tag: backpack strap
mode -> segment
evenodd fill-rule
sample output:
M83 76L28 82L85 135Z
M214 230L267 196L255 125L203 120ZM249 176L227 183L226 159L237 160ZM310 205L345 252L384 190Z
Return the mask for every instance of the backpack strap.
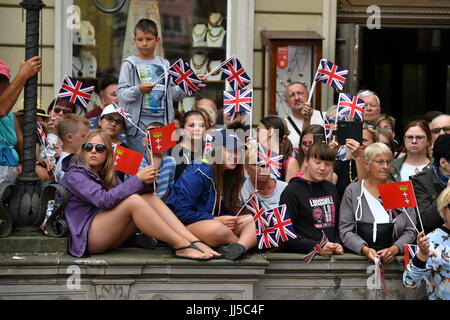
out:
M300 137L302 132L297 126L291 117L292 116L288 116L287 119L290 123L294 129L298 134Z

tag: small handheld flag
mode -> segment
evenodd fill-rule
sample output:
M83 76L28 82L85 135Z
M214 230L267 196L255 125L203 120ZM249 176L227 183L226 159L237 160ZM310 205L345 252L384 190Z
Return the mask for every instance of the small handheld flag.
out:
M363 121L363 115L365 108L365 104L364 100L350 94L346 93L340 93L339 98L336 117L344 115L348 116L352 118L357 121Z
M419 250L419 249L418 245L408 244L404 244L404 263L405 267L407 266L417 253Z
M242 89L252 82L250 78L237 58L233 56L226 61L221 67L223 73L223 77L228 81L233 90L237 90Z
M63 99L68 100L73 103L78 104L87 108L93 92L94 90L94 86L90 86L86 85L82 82L66 75L61 86L58 94L58 98L62 98Z
M411 180L407 181L397 182L377 185L379 190L383 205L386 210L407 207L415 207L417 204Z
M131 175L135 175L137 173L143 157L142 153L126 148L122 146L118 145L115 152L114 157L114 169Z
M244 90L225 91L223 92L224 98L224 114L228 114L231 116L230 119L233 120L237 114L249 113L252 111L253 101L253 89L242 89Z
M297 236L294 231L294 229L286 204L280 206L266 211L267 216L269 216L269 226L274 228L275 233L275 238L278 244L297 238Z
M207 86L195 75L193 71L190 67L188 63L184 62L182 59L178 59L167 71L172 78L176 85L178 85L186 94L190 96L199 91L201 87Z
M314 81L321 82L338 90L342 90L348 75L348 70L341 68L332 62L325 59L321 59L315 77Z
M149 130L149 133L151 145L151 149L153 153L161 153L170 149L176 145L177 143L176 137L174 136L176 128L175 126L175 122L173 122L168 125L163 127L155 128Z
M305 260L308 264L315 256L315 255L320 253L321 248L323 248L329 240L328 239L325 234L324 232L321 240L319 244L315 245L313 250L308 254L304 257L304 262Z
M282 168L283 155L279 155L271 150L267 149L260 144L258 144L257 165L263 168L270 168L271 172L277 176L278 177L282 176L281 175L280 171Z

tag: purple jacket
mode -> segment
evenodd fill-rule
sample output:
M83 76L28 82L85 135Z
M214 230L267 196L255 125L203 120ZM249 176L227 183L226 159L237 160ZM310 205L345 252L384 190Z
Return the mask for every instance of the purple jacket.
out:
M71 255L78 257L82 257L85 253L87 246L87 236L90 225L95 216L99 211L112 209L122 201L132 194L141 194L153 191L153 186L140 181L136 175L122 183L118 182L119 184L111 190L105 190L102 185L100 178L95 175L75 159L72 161L63 163L63 168L65 174L59 183L69 191L70 195L64 211L65 216L69 229L69 246L68 250Z

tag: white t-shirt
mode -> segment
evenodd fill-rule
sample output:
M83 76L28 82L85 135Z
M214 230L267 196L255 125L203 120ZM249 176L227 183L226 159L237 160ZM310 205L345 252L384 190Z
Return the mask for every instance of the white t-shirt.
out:
M422 170L426 165L415 166L411 165L408 164L404 162L400 170L401 181L408 181L410 177L422 171Z
M285 120L287 124L288 129L290 133L288 137L292 144L294 148L299 148L300 135L297 132L290 122L286 116ZM312 125L313 124L324 125L322 117L319 110L313 110L313 114L311 118L310 124ZM303 120L300 120L291 115L290 117L301 133L302 132L303 124Z

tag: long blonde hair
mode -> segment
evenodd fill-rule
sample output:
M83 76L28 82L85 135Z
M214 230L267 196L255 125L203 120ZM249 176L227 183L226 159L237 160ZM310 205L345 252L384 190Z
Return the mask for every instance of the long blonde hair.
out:
M115 171L113 167L114 152L111 141L108 135L100 129L96 129L91 131L86 135L85 140L85 144L92 138L96 136L100 136L102 138L105 145L107 154L106 157L106 161L101 171L99 172L95 171L86 161L85 152L83 148L80 148L75 155L78 160L90 171L99 177L102 181L103 187L107 190L111 189L117 185L117 180Z

